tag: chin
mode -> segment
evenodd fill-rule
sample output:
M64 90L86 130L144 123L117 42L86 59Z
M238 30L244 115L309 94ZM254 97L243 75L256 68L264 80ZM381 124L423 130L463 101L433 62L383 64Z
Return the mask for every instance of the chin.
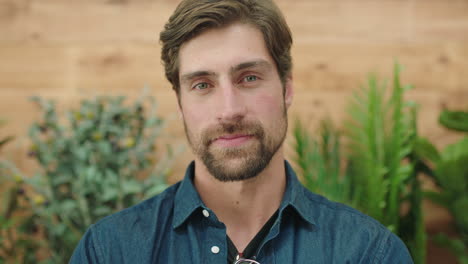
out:
M266 160L261 157L250 157L242 156L244 157L232 158L228 158L218 159L215 161L212 160L204 163L211 175L218 180L224 182L231 182L242 181L255 178L265 169L269 162L269 160Z

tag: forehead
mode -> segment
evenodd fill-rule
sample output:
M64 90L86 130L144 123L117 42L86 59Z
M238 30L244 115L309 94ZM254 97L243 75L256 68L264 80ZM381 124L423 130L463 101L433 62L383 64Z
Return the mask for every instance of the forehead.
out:
M273 61L267 49L262 33L256 28L248 24L240 23L235 23L225 27L206 30L199 35L185 43L181 47L179 53L179 76L190 72L203 70L217 72L224 71L247 61L262 60L274 65Z

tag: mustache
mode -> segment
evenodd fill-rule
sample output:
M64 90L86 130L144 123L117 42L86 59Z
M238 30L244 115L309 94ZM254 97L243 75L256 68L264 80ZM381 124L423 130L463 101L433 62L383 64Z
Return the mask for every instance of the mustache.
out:
M253 136L259 138L257 139L262 139L264 136L264 130L259 122L249 121L239 121L241 122L225 123L220 123L220 124L206 129L201 133L202 141L205 146L208 146L214 141L220 137L229 134L240 134Z

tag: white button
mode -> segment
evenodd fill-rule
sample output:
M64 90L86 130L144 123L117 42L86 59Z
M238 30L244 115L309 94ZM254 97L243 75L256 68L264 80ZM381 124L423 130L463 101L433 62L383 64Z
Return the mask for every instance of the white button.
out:
M214 247L211 247L211 252L215 254L218 254L220 250L220 248L216 246L212 246Z
M210 214L209 213L205 208L202 212L205 217L209 217Z

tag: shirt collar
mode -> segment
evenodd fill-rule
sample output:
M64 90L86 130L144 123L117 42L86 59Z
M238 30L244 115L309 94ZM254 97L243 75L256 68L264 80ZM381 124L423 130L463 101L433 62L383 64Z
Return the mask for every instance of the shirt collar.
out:
M310 224L315 225L317 224L314 220L314 214L313 207L306 195L305 192L309 192L305 188L299 181L294 171L289 162L285 161L285 166L287 181L286 191L285 191L281 205L279 211L282 216L286 208L292 207L298 214L301 218Z
M198 208L206 208L194 186L193 181L194 176L195 162L192 160L186 171L184 179L182 180L179 188L175 196L173 228L176 228L183 224ZM312 208L304 193L306 190L298 180L296 175L289 163L285 160L285 169L287 180L287 185L279 211L281 216L285 209L291 207L295 209L295 210L301 217L303 219L311 224L315 225Z
M184 179L181 182L181 184L175 196L174 207L174 213L173 228L176 228L183 224L192 213L197 209L201 207L205 207L200 197L193 184L194 172L196 162L192 161L186 170Z

